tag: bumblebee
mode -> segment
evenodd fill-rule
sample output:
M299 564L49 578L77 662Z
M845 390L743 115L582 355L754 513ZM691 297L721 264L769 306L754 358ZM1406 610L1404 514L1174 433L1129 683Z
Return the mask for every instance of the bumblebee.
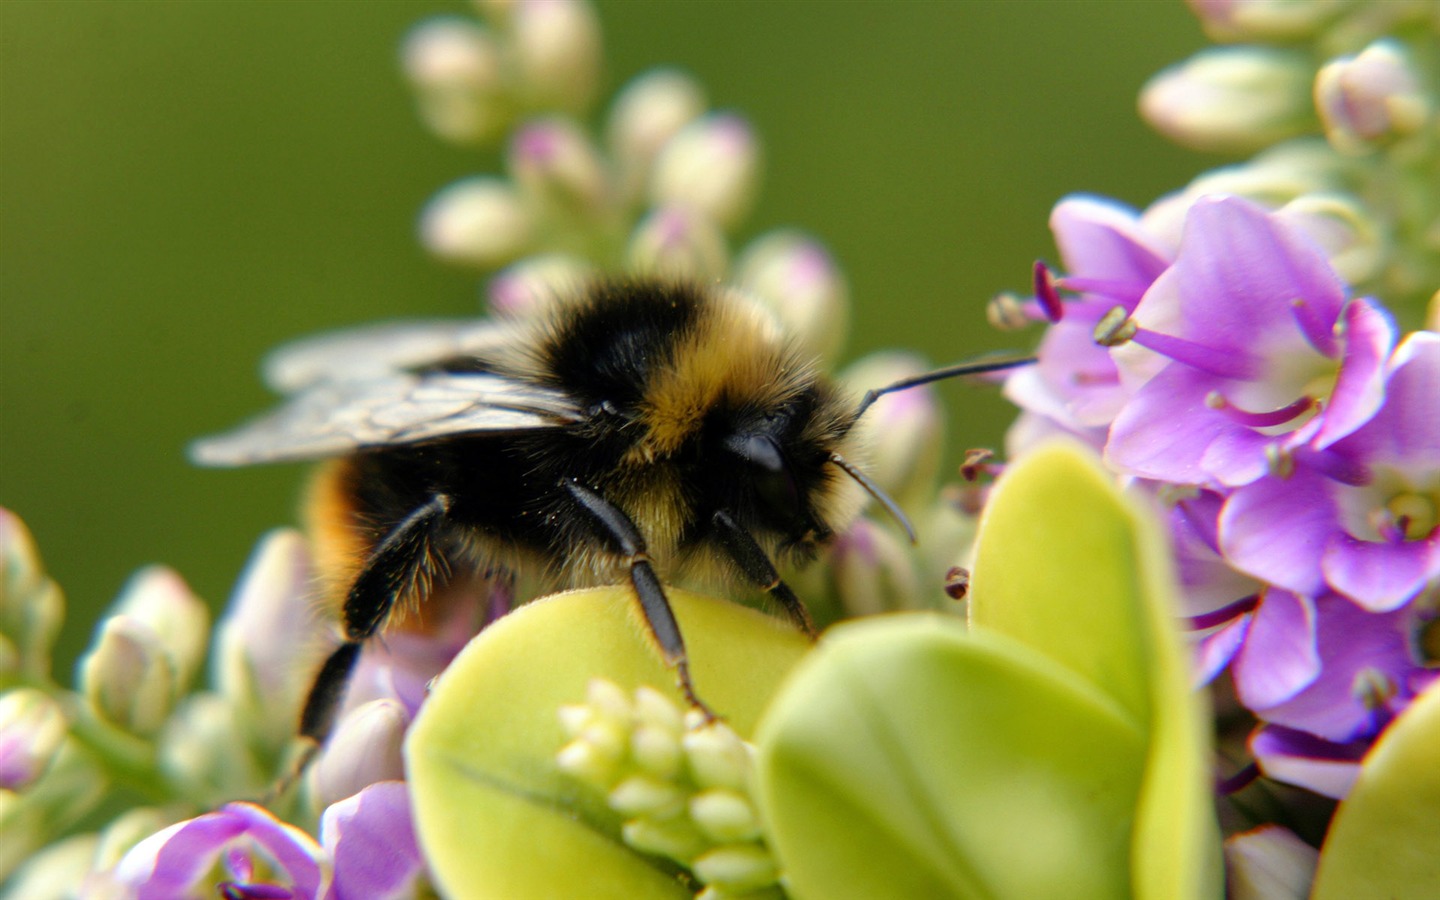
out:
M229 466L330 457L315 481L312 528L321 574L342 601L344 640L319 670L303 708L300 735L323 743L361 648L402 611L415 608L455 578L531 573L553 588L629 581L650 632L689 703L709 714L690 679L684 641L663 589L664 581L715 565L770 594L801 630L816 633L805 607L781 578L775 561L807 560L859 511L866 490L910 530L899 509L851 462L857 421L876 396L930 381L1022 364L1017 360L955 366L869 392L859 403L839 389L750 299L720 288L652 279L606 279L517 319L388 324L322 336L281 348L266 361L265 380L288 398L279 409L227 433L196 441L190 455L202 466Z

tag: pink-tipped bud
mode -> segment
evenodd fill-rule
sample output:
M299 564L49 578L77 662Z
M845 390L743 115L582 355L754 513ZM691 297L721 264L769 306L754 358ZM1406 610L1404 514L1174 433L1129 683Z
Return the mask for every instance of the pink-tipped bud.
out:
M626 256L628 268L637 273L692 279L703 283L719 281L729 268L729 253L724 236L712 221L690 209L682 207L659 208L641 221L631 237Z
M1314 81L1314 100L1324 125L1327 139L1336 150L1351 155L1363 155L1401 138L1417 133L1431 117L1432 103L1404 48L1399 42L1387 39L1372 43L1357 55L1333 60L1321 68Z
M761 236L745 248L736 266L736 284L759 299L774 312L789 333L820 358L830 360L836 356L845 338L849 316L849 291L847 282L825 247L812 237L793 231L777 231Z
M503 78L500 51L490 31L473 22L455 17L439 17L420 22L406 37L402 49L402 66L415 91L421 119L441 138L460 144L481 144L495 137L508 121L508 109L503 97Z
M656 157L667 142L705 111L706 101L702 87L688 74L672 69L656 69L639 76L622 89L612 106L606 128L606 137L611 156L619 166L620 190L627 203L638 199L650 175Z
M1140 110L1145 119L1161 133L1180 144L1199 150L1242 153L1254 151L1304 131L1314 121L1309 97L1312 69L1306 57L1293 51L1253 46L1212 47L1154 76L1141 91Z
M756 194L760 171L760 148L751 128L743 118L731 113L715 113L692 122L666 144L656 161L650 187L651 202L656 205L683 206L707 217L727 229L736 225L748 214Z

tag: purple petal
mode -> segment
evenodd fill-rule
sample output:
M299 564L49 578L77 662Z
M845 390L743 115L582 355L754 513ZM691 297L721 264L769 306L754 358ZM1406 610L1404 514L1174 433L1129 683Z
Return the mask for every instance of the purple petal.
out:
M1339 532L1340 526L1327 481L1315 472L1301 467L1288 479L1269 477L1237 489L1226 502L1220 516L1220 540L1223 553L1233 566L1257 578L1304 595L1316 595L1324 589L1320 560L1333 534Z
M1276 780L1300 786L1334 799L1343 799L1359 775L1360 763L1369 747L1368 740L1338 745L1308 734L1281 726L1267 725L1257 730L1250 738L1249 750L1266 776Z
M1422 668L1411 652L1410 636L1414 623L1411 611L1383 614L1367 612L1340 595L1329 594L1315 601L1317 623L1316 646L1324 668L1313 684L1278 706L1254 710L1263 721L1302 730L1324 739L1342 744L1361 738L1372 738L1413 696L1410 689L1413 674ZM1372 683L1387 683L1393 687L1388 696L1374 697L1356 689L1359 679Z
M334 858L334 883L325 900L396 900L415 896L417 882L426 872L414 833L407 787L403 781L375 783L357 794L326 809L321 822L322 843Z
M1049 327L1037 352L1038 364L1017 369L1006 381L1004 391L1006 397L1022 408L1045 415L1069 426L1079 428L1108 425L1125 402L1128 392L1121 387L1115 364L1108 352L1094 343L1089 326L1067 318Z
M1221 413L1207 406L1204 398L1217 381L1214 377L1177 364L1170 364L1142 386L1121 411L1112 425L1105 453L1106 461L1114 467L1130 474L1181 484L1207 484L1210 478L1199 465L1205 449L1223 432L1237 427Z
M1345 301L1345 286L1331 268L1323 252L1298 229L1290 227L1259 206L1238 197L1200 197L1188 213L1175 267L1181 274L1181 302L1185 320L1184 338L1251 352L1266 352L1274 344L1294 345L1294 337L1301 337L1320 354L1334 358L1338 352L1332 330Z
M1215 481L1226 486L1237 487L1252 483L1266 475L1269 470L1267 448L1277 443L1275 438L1243 426L1228 428L1216 435L1215 439L1206 447L1200 461L1200 467Z
M1200 640L1196 650L1192 683L1197 686L1208 684L1229 664L1244 643L1253 619L1253 615L1247 614L1232 621L1218 630Z
M1253 710L1261 710L1286 701L1312 683L1320 674L1321 662L1316 645L1315 607L1310 599L1274 589L1267 591L1255 613L1247 636L1235 659L1233 673L1237 694L1244 705Z
M1133 282L1148 285L1170 264L1167 255L1142 228L1136 211L1112 200L1084 195L1074 195L1064 199L1051 211L1050 226L1068 273L1080 277Z
M1384 369L1395 342L1395 326L1389 315L1366 299L1359 299L1348 305L1345 311L1345 348L1335 387L1323 416L1324 422L1313 444L1318 448L1324 448L1355 430L1375 415L1385 400Z
M1430 578L1440 573L1440 529L1427 539L1394 543L1383 541L1363 541L1342 533L1333 535L1321 557L1321 568L1326 581L1335 589L1374 613L1396 609L1418 593Z
M1433 471L1440 462L1440 416L1437 412L1437 399L1440 395L1440 334L1422 331L1409 334L1396 349L1389 363L1384 404L1365 425L1336 444L1335 449L1353 458L1416 468L1423 471Z

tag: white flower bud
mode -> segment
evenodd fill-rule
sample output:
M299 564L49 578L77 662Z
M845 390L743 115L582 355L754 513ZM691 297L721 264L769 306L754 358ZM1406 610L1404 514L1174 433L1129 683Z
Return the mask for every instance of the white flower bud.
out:
M682 755L678 735L664 728L640 723L631 734L631 756L637 766L649 774L661 779L672 779L678 776L681 769Z
M621 196L628 202L636 200L647 182L658 153L681 129L704 113L707 102L703 90L696 80L687 74L674 69L656 69L637 77L622 89L612 105L606 128L607 147L620 170L619 176Z
M1296 198L1278 210L1276 216L1298 226L1325 251L1337 273L1351 284L1362 282L1376 275L1384 263L1385 249L1379 230L1363 206L1350 196L1341 194L1311 194Z
M553 117L528 122L516 131L510 143L508 166L515 181L527 196L561 216L577 215L592 218L604 212L610 201L606 170L598 150L578 123L566 118Z
M588 681L586 699L588 704L595 709L597 715L615 724L627 724L632 715L632 710L629 699L622 688L607 679L595 678Z
M310 556L303 537L296 530L284 529L270 532L261 539L246 566L218 629L215 679L222 694L234 703L266 747L277 748L292 739L311 676L335 645L336 637L313 603L314 579Z
M875 483L904 506L914 506L931 496L943 449L944 422L941 408L933 391L926 386L885 394L869 409L858 425L862 438L870 449L865 471ZM904 378L924 373L928 368L915 357L898 353L879 353L862 359L841 372L841 380L857 393L886 386Z
M527 257L511 265L492 278L487 287L487 297L492 311L508 316L525 316L559 298L569 296L595 276L596 270L591 264L577 257L556 253Z
M682 816L662 821L648 818L628 820L622 826L622 837L627 844L642 852L654 854L684 863L693 859L709 845L690 820Z
M1189 0L1189 5L1200 19L1207 34L1217 42L1231 43L1251 39L1286 41L1301 39L1312 35L1329 22L1346 4L1347 0Z
M18 686L0 695L0 790L19 792L25 790L44 774L60 749L67 732L67 721L59 705L41 690Z
M739 791L747 791L753 767L750 748L730 727L721 722L714 722L686 732L682 741L691 773L696 783L702 788L727 788Z
M775 860L763 846L751 843L722 846L709 850L695 859L691 867L697 879L706 884L714 884L735 892L757 889L774 883L779 877Z
M80 662L82 692L99 716L122 728L140 735L151 735L163 725L178 698L178 674L158 635L144 623L129 616L115 615L104 619L94 647Z
M619 762L616 758L600 750L593 744L583 739L576 739L565 745L557 754L556 763L558 769L570 776L600 789L607 789L613 782L618 772Z
M834 593L841 603L847 616L869 615L894 610L922 608L926 606L912 559L900 536L869 518L861 518L835 540L830 553L830 567Z
M487 29L471 21L450 16L424 20L412 29L405 39L402 51L403 69L415 88L420 114L428 126L443 139L462 144L482 143L496 136L508 122L509 114L503 95L503 79L500 50Z
M115 605L113 613L128 616L144 624L157 638L175 670L177 696L186 690L204 658L209 636L209 612L205 604L193 595L185 581L171 569L161 566L151 566L140 570L129 579Z
M760 148L750 127L743 118L731 113L713 113L690 123L665 144L656 160L650 187L651 203L657 206L680 206L694 210L728 229L738 224L750 210L758 187L760 164Z
M253 795L271 786L273 775L268 761L262 764L253 753L248 729L242 724L234 704L226 697L209 691L188 696L170 719L159 744L162 769L175 781L185 786L186 795L217 803L239 796ZM286 739L294 737L296 716L285 716L277 725L286 731Z
M0 508L0 674L18 673L38 677L46 677L50 669L50 654L63 619L63 597L57 585L45 574L32 536L22 521L8 510Z
M844 341L849 319L849 289L844 277L823 245L809 236L793 231L776 231L757 238L743 252L736 266L736 283L760 299L775 312L789 333L799 338L807 348L823 360L833 360Z
M685 798L680 789L673 783L645 776L636 775L625 778L611 790L607 797L607 803L614 811L628 818L647 817L662 819L669 818L679 813L684 807Z
M427 203L420 220L420 241L432 255L446 262L486 269L502 265L519 256L530 243L533 225L532 218L514 187L501 179L489 177L475 177L462 180L444 188Z
M747 797L735 791L724 789L711 789L693 795L689 801L689 813L699 829L709 838L717 843L733 843L757 840L761 834L761 828L754 808Z
M1303 131L1311 125L1310 84L1313 70L1304 56L1291 51L1253 46L1212 47L1155 75L1145 86L1140 97L1140 112L1151 125L1172 140L1194 149L1227 152L1252 152Z
M685 728L683 710L667 696L649 685L642 685L635 690L635 717L642 726L652 726L662 730L678 740Z
M1314 99L1330 143L1337 151L1352 155L1363 155L1395 140L1419 132L1431 116L1431 102L1403 46L1397 41L1386 39L1371 44L1357 55L1333 60L1320 69L1314 81Z
M94 859L99 838L94 834L79 834L54 842L32 854L5 861L14 867L5 881L3 896L7 900L72 900L77 897L86 900L126 900L134 893L109 885L92 886ZM0 857L9 855L0 850ZM21 838L17 833L16 842Z
M312 804L321 809L355 794L371 784L381 781L404 779L403 744L409 717L403 704L394 699L376 699L359 706L341 718L320 756L307 774Z
M519 0L510 11L511 48L518 76L518 88L526 105L533 109L558 109L575 112L584 111L598 88L601 56L601 38L598 20L589 4L580 0Z
M631 237L626 256L628 269L641 274L688 279L702 283L711 283L722 280L728 268L729 256L724 236L711 220L686 208L671 207L656 210L639 223Z

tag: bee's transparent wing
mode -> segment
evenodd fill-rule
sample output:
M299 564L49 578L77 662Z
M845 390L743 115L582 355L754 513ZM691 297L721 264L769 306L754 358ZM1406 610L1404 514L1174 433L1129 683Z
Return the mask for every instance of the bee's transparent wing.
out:
M362 448L415 443L440 437L561 427L579 419L582 411L565 394L490 373L391 373L374 377L320 382L294 395L278 409L229 432L196 440L189 449L195 463L208 466L239 466L257 463L309 459L341 454Z
M265 384L283 394L292 394L319 383L368 379L463 358L488 358L512 339L512 330L493 320L471 318L385 322L308 337L281 346L267 356L262 367Z

